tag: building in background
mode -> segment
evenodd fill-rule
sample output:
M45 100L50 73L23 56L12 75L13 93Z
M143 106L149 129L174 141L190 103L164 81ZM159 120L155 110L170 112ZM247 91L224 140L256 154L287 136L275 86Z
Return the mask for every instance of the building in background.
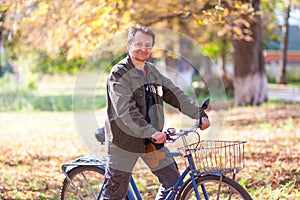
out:
M296 8L291 10L290 14L289 23L288 45L287 50L287 73L296 73L300 75L300 8ZM265 57L266 69L269 76L274 78L279 79L282 68L280 61L281 59L281 50L280 46L282 41L268 41L268 49L265 49ZM281 27L283 24L283 17L280 17L278 23ZM284 14L278 13L279 16L283 16ZM278 34L281 35L281 29Z

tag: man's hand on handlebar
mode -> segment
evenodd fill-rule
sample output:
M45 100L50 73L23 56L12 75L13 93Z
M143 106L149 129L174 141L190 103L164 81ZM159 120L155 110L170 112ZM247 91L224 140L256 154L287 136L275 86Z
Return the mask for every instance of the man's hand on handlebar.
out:
M204 116L206 117L202 117L202 123L201 127L198 127L202 130L205 130L206 129L210 126L210 122L208 118L209 117ZM196 124L197 122L197 126L199 124L199 120L197 120Z
M151 139L153 139L155 143L160 144L166 143L166 133L160 132L155 132L151 137Z

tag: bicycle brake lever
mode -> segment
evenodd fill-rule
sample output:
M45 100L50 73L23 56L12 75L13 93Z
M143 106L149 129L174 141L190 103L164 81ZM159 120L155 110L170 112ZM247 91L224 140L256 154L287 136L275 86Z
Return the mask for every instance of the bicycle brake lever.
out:
M168 134L166 134L166 140L172 142L176 141L174 140L176 139L174 139Z
M204 115L204 110L207 109L207 108L209 104L210 99L209 98L205 100L199 110L199 122L198 127L201 128L202 126L202 118Z

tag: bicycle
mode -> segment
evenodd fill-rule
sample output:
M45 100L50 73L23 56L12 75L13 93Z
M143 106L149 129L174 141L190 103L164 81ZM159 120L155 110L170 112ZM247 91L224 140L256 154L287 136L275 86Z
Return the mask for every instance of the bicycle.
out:
M201 141L199 133L197 131L198 126L194 126L189 129L177 131L173 128L166 129L169 142L174 142L181 137L184 146L179 148L179 152L169 152L165 156L181 156L185 158L186 162L186 167L176 183L169 192L165 200L175 199L180 200L207 199L237 199L252 200L251 196L242 186L235 181L235 177L238 172L244 168L244 145L247 141ZM61 166L62 170L66 177L61 188L60 199L64 200L69 199L100 199L104 179L105 167L105 160L100 160L93 157L81 157L70 163L66 163ZM142 200L142 197L135 182L131 176L126 198L128 200ZM186 136L191 133L195 133L198 137L198 141L189 145ZM104 140L103 129L98 129L97 139L103 144ZM200 120L204 110L208 107L209 99L205 101L200 109ZM226 174L232 173L232 179Z

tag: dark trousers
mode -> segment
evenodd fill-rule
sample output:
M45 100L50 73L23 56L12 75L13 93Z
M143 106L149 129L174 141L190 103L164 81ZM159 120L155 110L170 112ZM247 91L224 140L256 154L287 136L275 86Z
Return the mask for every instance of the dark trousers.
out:
M172 157L166 157L160 160L157 166L154 167L153 164L149 164L147 160L145 155L141 154L137 154L129 152L122 150L112 144L109 148L108 154L107 167L105 175L104 189L102 194L101 199L120 200L125 198L129 184L129 181L132 174L132 171L139 157L141 157L151 170L151 171L158 179L161 184L155 200L164 200L168 193L170 188L174 185L180 176L177 165ZM169 150L165 147L158 151L162 153Z

